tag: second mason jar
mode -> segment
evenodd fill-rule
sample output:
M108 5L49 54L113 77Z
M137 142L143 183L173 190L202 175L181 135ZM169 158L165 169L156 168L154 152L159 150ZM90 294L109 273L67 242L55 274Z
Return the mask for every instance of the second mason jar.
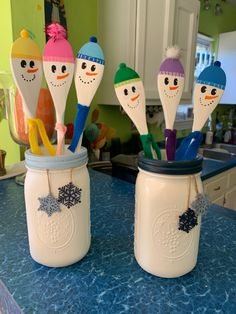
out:
M201 214L197 215L191 208L191 204L195 201L197 196L202 194L202 184L200 176L200 172L202 168L202 158L199 157L191 161L178 161L152 160L140 155L138 163L139 169L139 173L136 182L135 209L135 225L134 248L136 260L142 268L148 272L157 276L169 278L183 275L189 272L195 267L197 260L199 242L201 219Z
M68 149L65 155L57 156L41 156L33 155L30 150L26 151L25 155L27 171L25 183L25 199L28 234L30 253L33 259L39 263L47 266L56 267L66 266L76 262L83 258L86 254L90 246L91 237L90 232L90 186L88 170L86 166L87 162L87 150L82 147L79 153L72 154Z

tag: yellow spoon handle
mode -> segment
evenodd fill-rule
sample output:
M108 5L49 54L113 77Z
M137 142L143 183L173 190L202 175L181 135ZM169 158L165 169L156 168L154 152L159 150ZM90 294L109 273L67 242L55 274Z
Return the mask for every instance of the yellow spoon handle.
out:
M32 153L38 155L42 155L42 153L40 149L38 144L37 133L37 125L33 119L28 118L27 121L27 122L29 129L29 138L30 148Z
M50 142L50 141L47 135L44 124L43 123L40 119L36 118L33 120L36 122L40 136L44 145L46 148L49 154L49 155L54 156L56 155L56 150Z

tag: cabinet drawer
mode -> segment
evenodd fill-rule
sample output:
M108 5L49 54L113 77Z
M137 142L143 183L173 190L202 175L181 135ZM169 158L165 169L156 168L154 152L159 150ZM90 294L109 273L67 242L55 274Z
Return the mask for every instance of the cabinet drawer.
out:
M204 191L209 197L211 201L212 201L218 198L223 195L227 188L227 176L225 175L211 182L207 183L204 187Z
M236 169L232 170L231 170L229 174L229 188L234 187L236 186Z

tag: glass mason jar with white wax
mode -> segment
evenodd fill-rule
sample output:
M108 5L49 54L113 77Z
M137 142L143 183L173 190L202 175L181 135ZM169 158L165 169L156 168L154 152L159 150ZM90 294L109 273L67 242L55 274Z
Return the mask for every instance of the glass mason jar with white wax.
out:
M146 158L140 153L138 162L139 172L136 182L135 203L135 224L134 247L135 256L138 263L143 269L152 274L160 277L171 278L181 276L189 272L195 267L197 260L201 221L201 210L197 209L201 203L201 198L203 189L200 174L202 167L202 158L198 156L195 160L187 161L177 161L153 160Z
M89 249L91 240L90 227L90 181L88 171L86 166L88 158L86 149L83 146L79 152L71 153L68 149L64 155L54 156L49 156L45 155L41 156L32 154L28 149L25 154L27 171L24 189L25 189L25 200L30 253L33 259L39 263L51 267L58 267L70 265L78 261L84 257Z

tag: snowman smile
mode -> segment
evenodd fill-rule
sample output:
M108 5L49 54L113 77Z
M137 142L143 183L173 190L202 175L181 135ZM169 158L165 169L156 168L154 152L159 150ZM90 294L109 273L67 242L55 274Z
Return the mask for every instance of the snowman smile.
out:
M207 103L203 100L207 100L207 98L203 99L202 98L201 96L199 99L199 101L201 105L202 106L207 107L205 106L209 106L215 103L215 98L210 101L210 102Z
M31 79L26 79L22 73L21 76L22 77L24 81L29 82L30 82L34 81L36 77L34 73L33 76Z
M139 106L139 98L136 103L132 103L132 105L129 103L127 103L127 105L130 109L134 109L137 108L138 104Z
M51 81L50 80L50 84L54 87L60 87L66 84L67 81L66 80L60 84L56 84Z
M176 89L176 92L170 95L171 94L168 94L166 89L164 89L164 93L166 97L171 98L172 98L176 97L179 92L179 89Z
M79 74L79 79L82 83L86 84L90 84L94 82L96 79L97 78L92 78L91 80L87 81L83 80L81 76Z

